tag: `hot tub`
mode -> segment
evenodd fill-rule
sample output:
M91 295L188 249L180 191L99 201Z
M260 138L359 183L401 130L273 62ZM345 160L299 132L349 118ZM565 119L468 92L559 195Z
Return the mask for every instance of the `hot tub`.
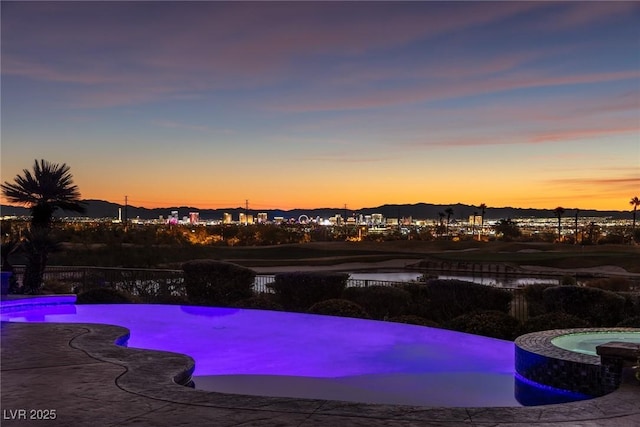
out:
M629 331L625 332L621 331L602 331L598 332L584 332L561 335L551 339L551 343L555 346L573 352L596 356L596 346L611 342L627 342L640 344L640 332Z
M609 342L618 341L636 342L640 337L640 329L634 328L581 328L543 331L528 334L518 337L515 342L515 358L516 378L523 385L534 384L566 391L569 395L577 393L584 398L597 397L611 392L619 386L619 376L612 376L601 364L600 357L596 355L595 346ZM516 398L525 405L526 393L520 395L516 387Z

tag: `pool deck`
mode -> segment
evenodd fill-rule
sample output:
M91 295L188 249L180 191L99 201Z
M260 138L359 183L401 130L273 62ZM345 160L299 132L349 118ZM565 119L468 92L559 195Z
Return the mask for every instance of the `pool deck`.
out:
M434 408L362 404L332 401L231 395L196 390L176 384L173 379L185 379L193 367L193 360L185 355L120 347L112 343L129 332L123 327L91 324L11 323L3 322L1 330L1 380L2 426L52 425L77 426L288 426L310 427L315 426L513 426L640 426L640 383L632 377L633 372L627 369L622 386L616 391L601 398L568 404L518 408ZM56 420L43 421L31 420L23 417L50 415L53 409Z

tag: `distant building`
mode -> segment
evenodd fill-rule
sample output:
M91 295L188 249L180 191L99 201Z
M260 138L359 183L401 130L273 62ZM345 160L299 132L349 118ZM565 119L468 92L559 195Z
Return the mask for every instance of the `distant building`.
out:
M193 225L198 224L200 220L199 217L199 212L189 212L189 223Z
M260 223L264 223L268 222L268 214L266 213L258 213L257 216L257 222Z
M239 213L239 223L247 225L248 224L253 224L254 221L253 216L252 214Z
M474 225L478 225L482 224L482 216L480 215L470 215L469 218L469 225L473 226Z
M224 214L223 212L223 224L231 224L232 222L232 217L231 213L229 213L225 212Z
M171 214L168 219L168 223L171 224L178 224L179 220L179 215L178 211L171 211Z

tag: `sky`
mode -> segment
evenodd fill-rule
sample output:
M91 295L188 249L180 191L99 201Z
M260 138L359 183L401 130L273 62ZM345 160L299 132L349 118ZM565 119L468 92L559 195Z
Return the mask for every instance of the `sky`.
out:
M1 1L1 182L11 181L38 158L69 165L83 199L99 199L145 207L193 206L204 209L246 206L252 209L343 207L354 209L405 203L466 204L502 207L628 210L631 197L640 196L640 2L164 2L17 2Z

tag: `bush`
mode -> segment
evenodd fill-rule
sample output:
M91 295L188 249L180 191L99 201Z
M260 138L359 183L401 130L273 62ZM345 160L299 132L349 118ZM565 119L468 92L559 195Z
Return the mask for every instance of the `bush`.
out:
M319 302L310 307L308 313L334 316L360 318L367 319L369 316L363 307L351 301L344 299L331 299Z
M267 285L267 287L273 290L277 296L278 301L285 309L295 311L306 311L314 304L324 300L340 298L342 293L346 286L350 274L344 273L304 272L290 272L275 275L274 282Z
M611 291L618 292L631 290L631 283L628 279L621 277L613 277L609 278L596 279L585 282L585 286L595 288Z
M636 292L618 292L616 293L625 299L624 313L624 317L640 316L640 293Z
M417 316L421 318L428 319L431 317L429 299L429 287L423 283L403 283L396 286L409 293L410 297L407 308L407 314Z
M119 304L132 303L133 301L126 295L112 288L94 288L80 293L77 297L76 304Z
M389 286L373 286L369 287L353 287L345 289L343 293L343 297L361 306L375 319L384 319L407 314L407 310L410 300L410 294L401 288Z
M630 317L626 318L617 324L616 323L616 327L625 327L636 328L640 328L640 316L632 316L634 317Z
M588 321L579 318L569 314L561 312L557 312L553 313L548 313L530 318L524 322L522 329L522 333L528 333L549 330L558 329L581 328L587 328L591 326Z
M560 285L563 286L575 286L577 285L577 281L575 277L575 276L568 275L564 275L561 279L560 281Z
M513 317L501 311L479 311L459 316L443 324L445 328L467 333L486 336L506 340L513 340L520 335L520 322Z
M187 305L189 302L185 297L180 295L161 294L151 299L145 299L140 302L156 304L177 305ZM136 298L139 300L140 301L140 298Z
M535 284L524 287L523 291L527 306L527 310L528 316L533 317L541 315L546 313L543 295L544 290L549 288L556 287L556 285L548 284Z
M544 290L543 295L546 311L551 312L559 311L576 316L589 322L595 327L605 326L613 326L622 320L625 303L625 298L612 292L594 288L581 287L575 286L561 286Z
M49 280L42 286L42 294L68 294L72 293L72 284L57 280Z
M447 321L464 314L479 310L509 312L510 304L512 296L509 292L501 289L465 281L453 280L432 280L427 282L429 297L429 307L430 317L437 322Z
M184 284L189 301L194 304L218 306L228 306L240 300L250 298L253 294L253 284L256 273L251 269L230 263L206 259L185 262L182 266L184 274Z
M285 309L276 300L275 295L271 294L258 294L246 299L241 300L234 304L234 306L239 308L281 311Z
M401 323L417 325L429 327L439 327L439 324L433 321L419 316L413 315L404 315L388 318L387 321Z

